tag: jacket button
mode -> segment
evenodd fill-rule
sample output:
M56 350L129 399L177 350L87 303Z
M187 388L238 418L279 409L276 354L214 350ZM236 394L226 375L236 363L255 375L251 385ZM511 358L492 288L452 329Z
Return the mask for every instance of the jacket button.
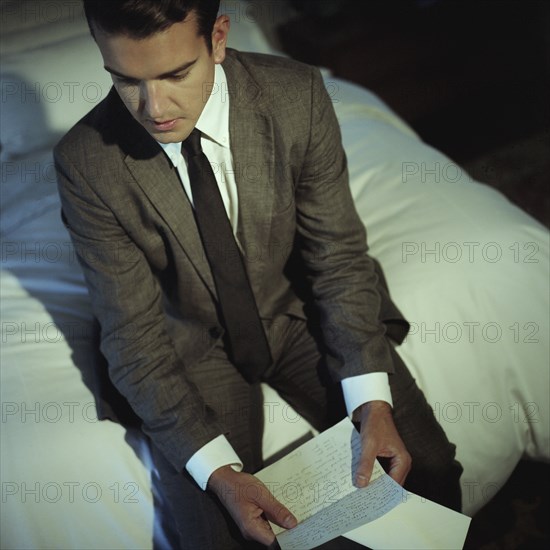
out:
M209 335L214 339L218 339L221 336L222 332L220 328L216 326L212 327L211 326L208 330Z

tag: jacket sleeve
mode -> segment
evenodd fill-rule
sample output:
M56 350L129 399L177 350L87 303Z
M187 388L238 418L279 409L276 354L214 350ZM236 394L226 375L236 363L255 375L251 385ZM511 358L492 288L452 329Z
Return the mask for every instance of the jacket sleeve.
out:
M388 343L385 337L385 326L380 320L381 297L377 289L379 281L374 262L367 254L366 231L356 211L349 186L346 156L342 146L340 130L331 101L325 89L320 73L312 69L309 141L296 190L297 224L302 258L306 266L318 312L324 342L328 350L330 368L337 381L351 376L374 372L394 372Z
M143 253L126 232L110 209L92 188L83 173L87 160L78 166L68 158L63 149L58 146L55 151L55 162L63 211L72 240L87 283L94 313L101 325L101 350L109 364L109 374L116 387L126 398L143 423L143 429L178 471L183 469L187 461L198 449L222 432L208 416L208 410L194 385L189 381L166 328L161 289Z

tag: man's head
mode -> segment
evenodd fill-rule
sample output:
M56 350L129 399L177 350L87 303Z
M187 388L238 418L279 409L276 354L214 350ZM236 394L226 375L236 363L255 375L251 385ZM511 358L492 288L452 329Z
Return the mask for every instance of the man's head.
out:
M91 32L101 52L106 70L111 73L114 85L122 100L133 116L156 140L164 143L181 141L186 138L194 127L209 96L214 78L214 65L224 60L229 21L227 16L216 17L220 0L93 0L84 0L84 6Z
M135 39L142 39L164 30L173 24L184 20L193 11L196 15L198 34L205 39L207 46L211 52L211 43L210 39L213 27L219 8L220 0L84 0L84 8L91 34L95 37L96 29L100 29L109 34L122 34Z

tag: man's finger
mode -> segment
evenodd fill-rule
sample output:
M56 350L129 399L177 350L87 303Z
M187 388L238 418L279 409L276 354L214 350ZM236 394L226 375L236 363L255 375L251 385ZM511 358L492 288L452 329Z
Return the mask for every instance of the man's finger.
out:
M356 473L355 481L356 487L361 488L367 486L370 480L372 473L376 456L376 450L366 442L362 446L362 451Z
M271 495L266 498L264 498L257 504L263 509L265 517L270 521L283 528L290 529L296 526L297 520L295 517L287 508Z
M389 464L389 468L387 472L389 476L401 485L403 485L409 472L410 472L412 461L410 455L405 450L402 454L391 457Z
M267 546L272 544L275 540L275 536L268 522L260 515L258 515L238 526L246 540L253 540Z
M296 519L287 508L280 503L263 483L252 475L242 472L236 472L229 466L224 466L214 471L209 480L209 487L220 499L237 524L242 534L246 539L256 541L267 546L274 542L275 536L268 521L288 529L294 527L297 523ZM236 494L240 498L235 498Z

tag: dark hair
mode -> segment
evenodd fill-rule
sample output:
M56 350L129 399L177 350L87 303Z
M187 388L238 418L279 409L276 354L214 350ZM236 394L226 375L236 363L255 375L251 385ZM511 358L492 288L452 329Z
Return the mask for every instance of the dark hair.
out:
M84 8L91 34L95 37L94 28L100 29L108 34L122 34L135 39L143 39L166 29L175 23L183 21L192 10L197 15L198 35L203 36L210 52L212 47L211 36L219 7L220 0L84 0Z

